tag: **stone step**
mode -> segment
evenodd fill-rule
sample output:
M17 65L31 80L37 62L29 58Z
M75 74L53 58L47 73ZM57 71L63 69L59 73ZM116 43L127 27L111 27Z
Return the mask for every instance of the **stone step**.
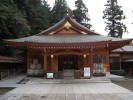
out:
M74 79L74 70L64 70L63 73L63 79Z

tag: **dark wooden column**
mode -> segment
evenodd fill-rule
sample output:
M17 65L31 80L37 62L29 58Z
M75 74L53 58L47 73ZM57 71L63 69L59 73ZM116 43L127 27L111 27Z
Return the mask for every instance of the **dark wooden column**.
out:
M91 54L85 54L87 55L83 55L83 68L86 67L90 68L90 77L83 77L86 78L91 78L93 74L93 69L92 58Z
M120 53L120 57L119 61L120 67L120 71L122 69L121 66L122 60L123 62L123 57L124 53Z
M87 63L87 55L84 54L83 57L83 67L87 67L88 66Z
M93 55L91 51L90 56L90 77L93 77Z
M55 69L54 66L55 68L54 63L54 55L51 55L51 71L54 72L55 70Z
M47 56L48 55L44 54L44 63L43 61L44 65L43 67L44 71L44 75L46 78L47 66Z
M30 68L30 56L28 50L27 51L27 65L26 63L27 69Z
M109 55L109 51L107 51L106 56L107 69L107 72L110 72L110 64Z
M24 51L23 56L24 56L24 60L23 65L24 71L26 74L28 66L27 65L27 51Z

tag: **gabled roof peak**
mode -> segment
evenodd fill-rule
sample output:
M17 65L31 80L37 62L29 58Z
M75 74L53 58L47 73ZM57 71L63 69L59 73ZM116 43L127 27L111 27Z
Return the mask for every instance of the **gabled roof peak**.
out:
M86 35L84 34L91 35L100 35L96 33L85 27L77 22L75 21L77 20L73 19L71 14L67 12L64 16L62 20L53 26L43 31L36 35L46 35L61 34L81 34Z

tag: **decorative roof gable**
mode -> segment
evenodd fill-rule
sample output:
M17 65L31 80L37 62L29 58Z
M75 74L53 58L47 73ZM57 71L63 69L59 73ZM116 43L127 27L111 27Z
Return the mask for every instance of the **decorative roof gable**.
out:
M53 26L49 28L48 29L43 31L36 35L47 35L62 34L81 34L86 35L84 34L93 35L100 35L96 33L83 26L70 17L69 13L68 15L67 13L62 20Z

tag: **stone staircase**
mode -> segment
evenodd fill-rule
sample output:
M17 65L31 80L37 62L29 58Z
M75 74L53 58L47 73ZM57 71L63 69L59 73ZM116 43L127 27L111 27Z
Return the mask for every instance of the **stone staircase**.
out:
M70 80L74 79L74 70L72 69L69 70L68 68L67 70L63 70L63 79L67 79Z

